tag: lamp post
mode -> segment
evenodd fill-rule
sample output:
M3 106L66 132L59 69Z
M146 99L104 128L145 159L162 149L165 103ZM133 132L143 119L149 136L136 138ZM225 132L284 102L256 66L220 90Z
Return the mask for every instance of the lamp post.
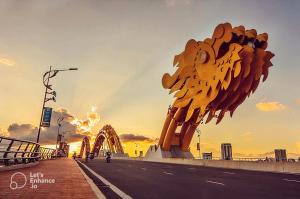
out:
M57 137L56 146L56 158L58 154L58 148L57 150L58 146L57 147L58 143L58 142L62 140L61 139L59 140L59 136L63 136L64 135L60 135L60 129L62 125L62 121L66 118L69 117L73 117L69 115L70 116L62 117L64 116L59 117L57 121L58 129ZM66 132L70 132L69 131L66 131L62 132L62 134Z
M70 130L66 130L68 131L64 131L61 133L61 137L64 138L64 134L68 132L73 132Z
M43 101L42 112L41 114L39 126L37 138L37 143L39 143L39 139L40 135L41 127L43 116L45 105L45 103L49 101L53 101L56 102L56 92L52 90L52 85L49 85L49 80L55 76L56 76L58 72L63 71L67 71L78 70L78 68L73 68L57 70L52 70L52 66L50 66L49 71L46 72L43 76L43 83L45 87L44 99ZM49 98L48 95L51 95Z
M135 152L137 158L138 156L138 143L135 143Z
M198 145L197 149L199 152L199 160L201 158L200 147L200 142L201 130L197 128L196 129L198 140Z

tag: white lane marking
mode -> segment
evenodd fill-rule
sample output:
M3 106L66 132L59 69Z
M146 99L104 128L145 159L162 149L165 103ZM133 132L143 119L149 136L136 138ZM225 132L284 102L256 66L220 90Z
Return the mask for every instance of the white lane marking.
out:
M223 173L232 175L236 174L233 172L223 172Z
M167 175L175 175L172 173L164 171L163 173Z
M286 179L286 178L282 180L290 182L295 182L300 183L300 181L296 180Z
M143 170L147 170L147 168L140 168Z
M80 165L75 164L77 165L80 171L83 175L84 177L87 181L91 188L94 192L97 198L100 199L106 199L106 198L96 185L91 178L87 176L83 170L82 171L81 167L78 166Z
M133 199L133 198L122 191L114 185L104 178L95 172L87 166L79 161L76 161L82 165L88 170L95 176L99 179L105 184L109 186L114 192L122 198L127 199Z
M187 168L191 170L196 170L196 168Z
M223 183L212 181L208 180L205 182L210 183L224 186L226 185Z

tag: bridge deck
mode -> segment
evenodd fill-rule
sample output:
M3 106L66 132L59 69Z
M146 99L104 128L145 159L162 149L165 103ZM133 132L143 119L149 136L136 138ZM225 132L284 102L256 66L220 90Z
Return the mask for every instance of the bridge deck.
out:
M90 186L81 172L76 162L70 159L62 159L41 161L38 165L33 167L9 171L0 172L0 198L68 198L96 198L94 193ZM27 182L23 188L14 189L14 190L10 188L11 178L13 174L19 172L25 174ZM18 186L22 186L25 181L25 177L19 173L14 176L12 180L17 182ZM32 177L38 173L39 177L39 183L35 183L36 188L32 188L32 184L29 180L37 180L37 177ZM54 178L55 182L52 184L53 180Z

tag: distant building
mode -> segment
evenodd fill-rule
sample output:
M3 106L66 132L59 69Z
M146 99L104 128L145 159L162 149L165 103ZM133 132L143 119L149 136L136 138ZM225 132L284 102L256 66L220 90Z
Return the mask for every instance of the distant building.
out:
M275 154L275 159L277 162L286 161L287 161L287 159L286 150L284 149L276 149L274 150Z
M204 160L212 160L212 153L202 153L202 156Z
M221 145L221 156L223 160L232 160L232 147L230 143L224 143L222 144Z

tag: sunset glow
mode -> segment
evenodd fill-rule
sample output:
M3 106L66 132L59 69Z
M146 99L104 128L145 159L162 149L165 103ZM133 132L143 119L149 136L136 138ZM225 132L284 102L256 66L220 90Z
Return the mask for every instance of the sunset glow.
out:
M43 128L41 142L48 145L54 145L57 134L57 118L61 113L59 109L64 109L75 118L65 119L61 130L66 132L65 137L71 146L70 151L78 151L82 137L89 136L93 140L103 126L108 123L115 129L118 135L129 134L144 136L143 140L131 140L123 143L126 152L134 157L135 143L140 143L138 148L145 153L150 144L156 144L162 130L163 125L172 97L162 86L161 82L164 72L174 73L176 69L172 67L174 55L182 52L187 41L192 38L200 40L210 37L216 25L227 21L236 26L244 24L249 28L255 28L259 32L269 32L269 48L275 55L268 80L258 88L256 92L237 109L232 118L226 114L221 124L216 125L212 122L208 124L201 124L201 152L212 152L219 157L221 143L230 142L236 155L243 156L261 156L272 151L276 148L285 148L292 157L300 157L300 124L298 120L300 112L299 69L299 25L297 19L297 10L290 4L279 1L269 7L265 2L255 1L247 1L243 3L232 3L230 7L224 2L172 1L121 2L99 1L92 5L84 1L68 2L60 4L56 1L38 2L31 7L22 2L20 6L8 1L2 5L0 21L5 30L0 33L1 44L0 49L0 90L2 94L0 106L0 127L2 135L36 139L41 110L44 88L41 78L51 65L56 69L74 67L80 68L75 72L62 72L50 81L57 94L56 102L48 101L47 105L57 111L49 129ZM190 147L194 155L199 156L195 148L199 138L195 134ZM215 15L207 7L216 9L215 12L223 14ZM292 11L287 13L282 7Z

